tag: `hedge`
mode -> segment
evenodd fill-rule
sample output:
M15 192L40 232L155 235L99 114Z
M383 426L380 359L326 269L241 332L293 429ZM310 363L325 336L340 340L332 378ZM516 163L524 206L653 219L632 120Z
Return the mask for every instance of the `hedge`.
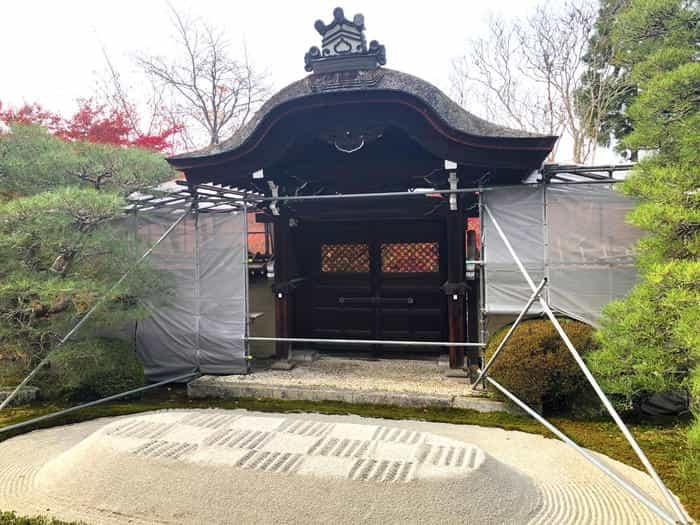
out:
M588 413L593 404L593 391L559 335L550 320L525 320L517 328L495 362L489 373L496 380L532 407L546 413ZM584 355L594 349L593 328L586 324L566 319L560 319L561 325L579 352ZM510 326L506 326L494 334L490 339L486 348L486 359L490 358Z

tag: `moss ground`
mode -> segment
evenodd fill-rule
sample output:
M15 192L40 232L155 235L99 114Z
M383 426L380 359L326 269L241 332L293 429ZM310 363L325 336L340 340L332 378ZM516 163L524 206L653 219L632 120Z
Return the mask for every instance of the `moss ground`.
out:
M79 522L67 522L44 516L34 516L30 517L20 516L13 512L4 512L0 511L0 525L86 525Z
M481 413L474 411L449 408L418 408L326 402L293 401L269 399L201 400L188 400L184 387L173 387L151 391L141 398L111 403L82 410L38 425L32 428L41 428L89 420L95 418L130 414L153 410L173 408L238 408L266 412L313 412L327 414L354 414L366 417L393 419L409 419L458 424L467 424L521 431L552 437L544 428L530 418L502 413ZM684 467L691 454L685 437L691 422L683 418L652 421L627 421L634 435L672 491L677 494L694 519L700 519L700 481L695 474L688 475L689 469ZM584 446L641 469L641 465L615 425L609 421L573 420L554 416L551 421L577 442ZM10 409L0 413L0 427L24 421L65 408L66 404L44 403ZM42 523L60 525L60 522L42 521L4 521L0 513L0 525L26 523ZM0 434L0 441L9 438L13 433ZM21 433L31 430L27 428L15 433Z

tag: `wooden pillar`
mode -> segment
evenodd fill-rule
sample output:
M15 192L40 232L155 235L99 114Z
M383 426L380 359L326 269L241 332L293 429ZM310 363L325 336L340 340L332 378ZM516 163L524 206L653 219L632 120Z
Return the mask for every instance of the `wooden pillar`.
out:
M447 270L448 278L443 288L445 292L447 301L448 327L449 342L465 342L466 334L465 310L466 294L465 271L465 217L461 210L447 212ZM449 347L449 366L453 369L464 368L464 347Z
M273 288L275 307L275 336L281 338L287 338L291 336L291 322L293 303L290 282L292 275L292 259L293 255L291 233L288 214L281 210L280 215L274 217L274 268L275 272ZM289 343L281 342L275 342L275 351L277 359L287 359L289 354Z

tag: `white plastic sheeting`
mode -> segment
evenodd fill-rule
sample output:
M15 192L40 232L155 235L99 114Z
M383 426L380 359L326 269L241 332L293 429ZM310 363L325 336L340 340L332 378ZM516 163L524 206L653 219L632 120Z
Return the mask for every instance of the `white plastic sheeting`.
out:
M534 184L517 187L507 187L484 192L483 203L488 206L528 272L535 283L539 283L545 275L544 260L544 186ZM527 302L531 292L487 214L482 212L484 242L482 251L483 255L486 287L485 297L487 314L506 314L519 313ZM536 303L530 309L530 313L536 313L542 309Z
M499 188L485 192L483 198L534 281L539 282L545 275L548 279L547 299L552 309L595 325L603 306L612 300L624 296L635 283L634 247L642 232L626 223L625 216L634 205L634 201L614 190L611 184L554 184ZM531 293L488 215L483 213L483 258L485 262L485 306L487 314L517 314L524 306ZM530 309L531 313L538 313L540 307L536 304Z
M138 322L136 330L136 349L144 365L146 377L157 381L180 375L189 371L216 374L234 374L247 373L247 364L244 340L247 320L246 217L243 212L217 213L212 212L189 216L169 234L151 255L149 260L152 267L167 272L171 281L171 291L165 297L155 297L144 305L149 313L148 318ZM183 211L166 207L135 214L135 231L144 244L149 245L156 241Z

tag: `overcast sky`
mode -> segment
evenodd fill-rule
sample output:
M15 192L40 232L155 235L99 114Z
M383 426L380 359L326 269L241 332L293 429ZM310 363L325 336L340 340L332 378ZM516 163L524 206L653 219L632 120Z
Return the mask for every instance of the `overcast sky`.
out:
M227 32L233 44L246 42L254 63L268 71L275 88L280 88L304 75L303 56L311 45L320 45L320 37L312 26L318 17L330 23L333 8L341 4L348 18L359 12L365 15L367 40L376 39L387 47L388 66L420 76L449 92L448 78L450 59L461 53L469 36L482 31L489 11L514 16L525 12L538 2L531 0L450 1L438 0L415 2L357 0L343 4L335 0L247 1L229 0L225 1L201 0L194 2L174 0L173 4L179 10L208 20ZM96 73L104 68L103 45L124 75L133 67L131 56L136 52L169 54L172 31L168 8L165 0L121 0L116 2L73 0L9 0L0 9L0 17L3 21L0 33L0 100L13 104L37 101L52 109L66 112L75 108L75 98L89 96L94 90Z
M387 48L387 66L422 77L450 94L449 74L450 60L464 52L466 39L484 32L486 18L492 13L512 17L522 16L544 0L521 0L455 1L443 0L417 1L355 0L349 3L321 0L258 1L173 0L172 4L181 12L201 17L227 32L233 45L246 43L253 63L267 71L274 88L278 89L306 74L303 68L303 56L311 45L320 45L320 37L312 26L318 17L330 23L333 8L341 4L348 18L359 12L365 15L367 41L376 39ZM133 63L134 53L169 55L172 51L172 30L168 6L165 0L122 0L115 2L92 0L6 0L0 8L0 101L12 105L37 101L49 109L67 114L75 110L77 98L90 96L95 93L96 80L106 67L102 52L103 46L126 81L138 92L139 86Z

